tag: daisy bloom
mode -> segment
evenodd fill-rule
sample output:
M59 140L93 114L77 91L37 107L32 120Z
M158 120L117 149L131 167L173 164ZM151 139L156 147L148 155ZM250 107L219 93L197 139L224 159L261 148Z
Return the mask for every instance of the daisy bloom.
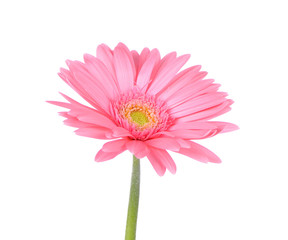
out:
M84 54L84 62L66 60L68 69L61 68L59 76L83 98L92 106L85 106L63 94L62 95L68 102L48 101L51 103L69 109L59 114L65 118L64 123L69 126L76 127L76 134L87 137L109 140L96 155L95 160L99 162L110 160L126 150L130 151L134 156L134 161L147 157L157 174L163 176L167 168L173 175L176 171L176 165L167 150L185 155L201 162L221 163L221 160L214 153L202 146L192 141L211 137L217 134L236 130L237 126L230 123L210 120L229 111L233 101L226 98L228 94L218 91L220 85L215 83L213 79L204 79L208 72L202 71L200 65L190 67L180 71L191 55L184 55L177 57L176 53L172 52L161 58L158 49L152 49L144 48L140 54L134 50L130 51L123 43L119 43L113 50L103 44L98 46L96 57L88 54Z

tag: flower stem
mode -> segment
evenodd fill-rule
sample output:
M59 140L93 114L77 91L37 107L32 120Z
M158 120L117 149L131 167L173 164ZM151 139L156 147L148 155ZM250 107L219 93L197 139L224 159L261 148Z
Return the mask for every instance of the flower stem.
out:
M133 155L133 165L131 181L130 193L127 218L125 240L135 240L136 236L137 217L138 213L139 196L140 182L140 160L138 159Z

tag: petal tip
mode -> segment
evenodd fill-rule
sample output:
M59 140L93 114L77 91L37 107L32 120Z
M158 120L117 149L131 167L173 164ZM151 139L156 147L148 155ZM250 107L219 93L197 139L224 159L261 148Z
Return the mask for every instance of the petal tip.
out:
M68 59L65 61L65 62L68 67L71 65L72 61Z

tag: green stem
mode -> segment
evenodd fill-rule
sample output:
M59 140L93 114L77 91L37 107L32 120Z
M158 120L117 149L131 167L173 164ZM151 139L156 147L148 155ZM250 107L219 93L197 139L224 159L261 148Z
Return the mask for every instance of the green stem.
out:
M127 218L125 240L135 240L136 236L137 217L138 213L139 196L140 182L140 160L133 156L133 165L131 181L130 193Z

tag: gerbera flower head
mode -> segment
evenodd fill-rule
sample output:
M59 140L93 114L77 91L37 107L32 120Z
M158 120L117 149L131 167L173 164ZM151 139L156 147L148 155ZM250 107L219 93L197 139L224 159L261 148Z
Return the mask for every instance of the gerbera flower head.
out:
M130 51L123 43L119 43L114 50L103 44L98 46L96 57L85 53L83 62L67 60L68 69L61 68L59 76L83 98L92 106L86 106L62 94L68 102L48 101L51 103L63 107L69 110L59 114L65 118L64 123L69 126L76 127L76 134L87 137L112 140L103 145L102 149L97 153L95 160L99 162L111 159L127 149L138 158L147 157L158 174L163 175L167 169L172 173L176 173L176 165L167 150L185 155L202 162L211 162L218 163L222 161L211 151L192 141L207 138L222 133L237 129L236 125L229 123L209 120L229 111L233 101L226 98L228 94L218 91L220 84L215 84L213 79L204 79L208 73L200 70L202 66L195 66L179 71L189 59L189 54L177 57L175 51L161 58L158 49L151 50L144 48L140 54L134 50Z

